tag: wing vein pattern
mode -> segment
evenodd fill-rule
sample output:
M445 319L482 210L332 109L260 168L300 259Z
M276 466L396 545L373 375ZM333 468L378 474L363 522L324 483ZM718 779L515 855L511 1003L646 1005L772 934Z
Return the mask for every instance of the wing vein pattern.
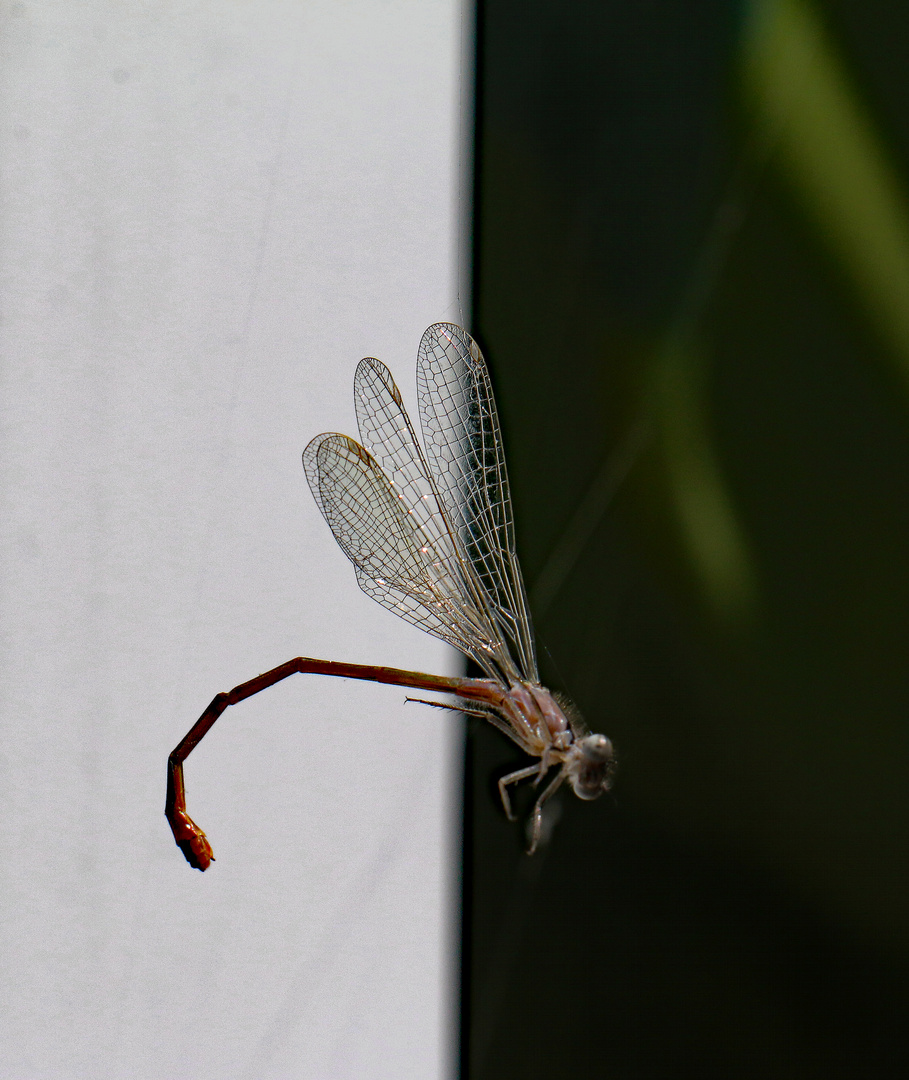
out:
M496 622L513 650L526 680L538 682L534 639L522 574L516 553L512 505L499 423L488 370L479 347L465 331L452 324L435 324L424 333L418 353L417 379L421 424L429 462L447 513L458 529L472 563L490 599Z
M438 324L425 332L418 357L418 390L426 456L420 446L389 370L377 360L367 357L358 366L355 378L355 402L361 443L334 432L315 437L303 453L304 465L310 488L340 547L354 564L360 589L397 615L457 647L506 687L519 678L538 681L526 596L515 552L510 497L491 387L483 359L469 335L450 324Z

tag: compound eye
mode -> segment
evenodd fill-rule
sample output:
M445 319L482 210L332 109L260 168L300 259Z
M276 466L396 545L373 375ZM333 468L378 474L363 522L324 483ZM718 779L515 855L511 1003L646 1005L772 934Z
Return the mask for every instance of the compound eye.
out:
M573 789L580 799L594 800L611 787L614 770L614 750L611 742L607 737L600 735L585 736L577 745L580 753L572 780Z
M600 762L612 762L614 758L614 752L611 740L604 735L597 734L587 736L581 740L581 745L585 759Z

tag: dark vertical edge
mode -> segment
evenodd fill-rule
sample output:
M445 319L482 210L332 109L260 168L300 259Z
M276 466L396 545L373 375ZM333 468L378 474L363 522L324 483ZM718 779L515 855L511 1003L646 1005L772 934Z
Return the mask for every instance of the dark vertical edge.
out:
M460 976L457 1075L464 1080L470 1075L468 1067L470 1048L471 1012L470 1006L472 978L472 953L471 949L473 918L471 898L472 894L472 874L474 843L474 817L472 809L474 798L475 773L473 762L471 725L466 723L463 743L461 836L462 840L462 857L460 879Z
M476 240L480 210L479 175L482 164L480 153L482 130L484 62L484 0L463 0L462 29L462 60L465 76L470 75L472 96L468 103L463 100L465 78L462 81L462 119L460 197L463 235L461 241L464 260L459 286L464 288L464 321L468 329L475 330L475 312L478 293ZM472 900L475 853L475 831L473 807L475 799L474 726L467 722L462 747L463 758L462 769L463 777L461 823L462 849L460 883L460 971L457 1076L464 1080L469 1076L471 1013L473 914ZM480 674L468 667L469 674Z
M473 87L471 139L471 173L469 183L465 183L465 195L470 199L470 308L467 313L470 332L474 333L477 327L477 316L482 284L480 261L478 255L478 238L481 234L482 224L481 181L484 164L483 155L485 88L487 60L486 53L486 0L476 0L474 7L473 46Z

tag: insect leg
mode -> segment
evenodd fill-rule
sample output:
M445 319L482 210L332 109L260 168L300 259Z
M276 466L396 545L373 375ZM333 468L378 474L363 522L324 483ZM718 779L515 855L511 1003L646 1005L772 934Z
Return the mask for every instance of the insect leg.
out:
M526 854L531 855L535 852L540 839L542 828L542 810L545 803L558 789L565 780L564 772L560 771L558 775L554 778L537 799L528 824L529 844Z
M512 811L507 787L531 776L540 775L542 764L538 763L511 773L501 778L498 782L499 791L505 813L509 821L515 821L516 819Z

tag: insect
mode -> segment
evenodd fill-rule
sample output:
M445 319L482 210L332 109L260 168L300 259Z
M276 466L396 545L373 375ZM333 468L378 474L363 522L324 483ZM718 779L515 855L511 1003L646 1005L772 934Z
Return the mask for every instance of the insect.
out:
M425 331L418 350L417 383L423 445L419 442L389 370L375 358L362 359L355 372L354 389L360 442L335 432L319 435L307 445L302 458L309 486L340 547L354 565L360 589L394 613L458 649L484 672L485 678L445 677L391 668L298 657L216 697L169 757L166 814L176 841L192 866L204 871L214 858L210 842L186 812L183 763L225 709L299 672L359 679L454 695L454 702L423 701L487 719L536 761L501 778L498 785L505 814L514 821L508 788L530 777L536 786L554 772L535 802L528 825L529 854L540 841L543 805L566 780L581 799L592 800L611 788L615 767L613 745L605 735L589 733L571 706L540 684L526 593L516 553L510 492L491 382L482 354L471 336L453 324L438 323Z

